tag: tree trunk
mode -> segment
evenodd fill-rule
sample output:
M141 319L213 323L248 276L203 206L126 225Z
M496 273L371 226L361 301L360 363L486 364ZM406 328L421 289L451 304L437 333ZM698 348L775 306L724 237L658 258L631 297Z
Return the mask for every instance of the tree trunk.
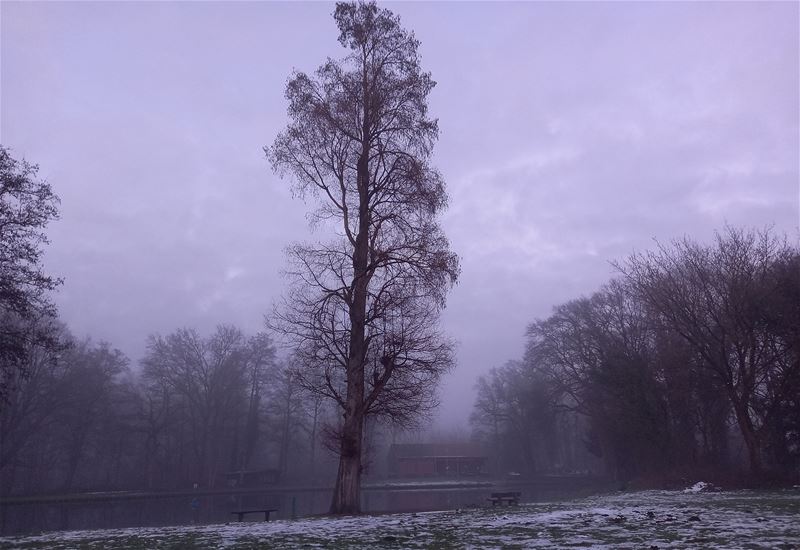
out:
M351 327L350 350L347 373L347 394L343 425L340 435L340 457L338 474L331 507L331 514L356 514L360 512L360 485L364 414L363 406L364 398L364 368L363 359L365 355L365 316L367 283L366 274L361 274L356 280L353 305L351 309ZM356 252L354 262L358 260L360 255ZM364 266L366 266L366 252L364 254Z
M317 429L318 420L320 403L318 399L315 399L314 406L314 410L312 427L310 439L310 476L312 485L316 486L316 451Z
M290 437L291 420L289 408L291 405L287 398L286 408L284 414L282 430L280 451L279 454L279 470L282 478L286 478L288 467L288 460Z
M255 451L258 438L260 393L258 386L257 374L255 370L252 376L250 397L248 407L248 412L244 436L244 449L242 459L237 467L246 470L250 467L250 462Z
M747 407L739 401L735 399L734 404L734 409L742 437L747 448L750 469L750 473L754 476L759 476L762 472L762 466L760 446L757 434L747 411Z
M331 508L331 514L360 514L361 451L363 432L363 415L357 414L349 414L341 433L339 468Z
M358 163L359 225L353 257L353 294L349 310L350 324L350 345L347 370L347 392L343 426L340 435L340 453L339 468L330 513L335 514L356 514L360 512L360 486L364 415L364 358L366 354L365 327L369 277L367 272L369 227L368 195L369 175L368 167L369 149L365 141ZM368 126L365 121L364 128L365 137Z

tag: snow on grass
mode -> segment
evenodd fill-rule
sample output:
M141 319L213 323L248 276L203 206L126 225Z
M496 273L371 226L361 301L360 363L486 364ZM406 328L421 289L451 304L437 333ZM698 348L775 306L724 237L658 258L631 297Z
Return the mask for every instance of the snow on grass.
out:
M708 490L712 488L711 484L701 481L682 491L685 493L696 493Z
M769 548L800 549L800 490L777 492L740 491L707 493L703 492L656 491L614 494L566 502L450 511L337 518L313 518L291 521L230 523L218 525L63 532L16 538L0 538L0 548L45 548L62 549L85 548L121 549L154 548L374 548L630 548Z

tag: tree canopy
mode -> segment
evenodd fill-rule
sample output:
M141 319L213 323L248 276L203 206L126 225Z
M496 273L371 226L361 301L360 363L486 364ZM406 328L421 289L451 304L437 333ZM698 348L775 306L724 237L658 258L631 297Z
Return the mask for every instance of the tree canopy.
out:
M60 284L61 280L45 273L41 263L44 247L49 242L45 230L48 223L59 218L59 200L47 183L38 178L38 166L14 159L7 148L0 145L0 399L18 372L24 373L27 356L33 347L41 345L54 346L51 323L55 310L48 294Z

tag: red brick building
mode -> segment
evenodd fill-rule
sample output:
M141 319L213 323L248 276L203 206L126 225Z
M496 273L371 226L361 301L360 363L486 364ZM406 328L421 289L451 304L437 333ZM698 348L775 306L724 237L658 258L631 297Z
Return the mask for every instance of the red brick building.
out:
M488 475L488 457L480 445L471 443L449 444L431 443L433 444L395 444L390 447L388 455L388 473L390 477L409 478L452 477L471 477Z

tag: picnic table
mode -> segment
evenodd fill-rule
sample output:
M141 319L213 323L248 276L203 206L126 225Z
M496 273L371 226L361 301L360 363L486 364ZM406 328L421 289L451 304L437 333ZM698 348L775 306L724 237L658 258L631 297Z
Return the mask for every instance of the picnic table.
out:
M510 506L511 505L518 505L521 496L521 492L496 492L491 494L487 500L491 501L493 506L505 503Z
M269 521L269 517L271 512L276 512L278 509L253 509L233 511L230 513L237 515L238 521L241 522L243 521L244 515L251 513L264 513L264 521Z

